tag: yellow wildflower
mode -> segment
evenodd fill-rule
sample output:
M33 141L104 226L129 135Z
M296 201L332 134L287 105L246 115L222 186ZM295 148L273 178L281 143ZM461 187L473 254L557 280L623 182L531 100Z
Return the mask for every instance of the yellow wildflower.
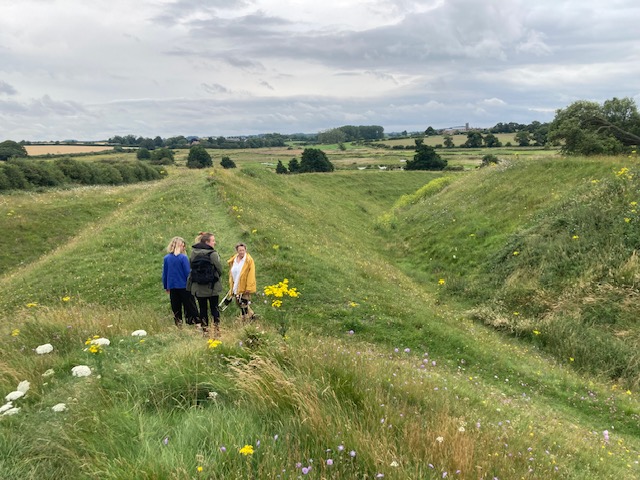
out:
M38 303L36 302L26 303L27 308L32 308L38 306Z
M20 334L20 330L18 329L13 329L11 333L11 336L15 336L14 337L19 335Z
M69 296L65 296L64 298L63 296L61 300L64 302L66 302L70 301L70 297Z
M537 330L533 330L534 335L540 335L541 332Z
M255 452L254 451L253 446L249 445L245 445L245 446L240 449L239 448L239 453L246 456L251 455Z
M440 285L444 285L446 283L445 280L446 279L442 279L442 278L438 280L438 284Z
M219 340L209 339L208 342L208 348L213 349L217 348L222 342Z

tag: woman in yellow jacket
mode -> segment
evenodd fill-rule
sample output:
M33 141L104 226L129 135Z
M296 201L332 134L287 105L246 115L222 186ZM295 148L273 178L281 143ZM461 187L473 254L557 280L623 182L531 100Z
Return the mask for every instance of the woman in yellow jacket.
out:
M256 317L250 306L251 302L251 295L256 293L256 288L255 265L252 257L248 254L244 243L239 243L235 246L236 254L228 260L230 292L234 297L241 311L243 321L252 320Z

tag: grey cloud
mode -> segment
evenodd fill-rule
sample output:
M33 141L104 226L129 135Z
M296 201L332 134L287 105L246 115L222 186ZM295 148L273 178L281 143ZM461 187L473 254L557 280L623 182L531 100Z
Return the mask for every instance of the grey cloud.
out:
M4 81L0 80L0 94L13 95L17 94L17 90L11 85Z
M216 94L221 93L228 93L231 91L230 90L223 86L219 84L211 84L203 83L202 86L204 90L208 93Z

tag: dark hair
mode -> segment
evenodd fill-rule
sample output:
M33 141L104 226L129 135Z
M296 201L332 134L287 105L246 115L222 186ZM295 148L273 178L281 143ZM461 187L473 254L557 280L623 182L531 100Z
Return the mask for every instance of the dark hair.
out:
M202 234L201 233L200 240L203 243L208 243L211 238L214 238L214 234L207 232Z
M245 243L240 242L235 245L235 249L237 252L238 247L242 246L243 247L245 248L245 251L247 247Z

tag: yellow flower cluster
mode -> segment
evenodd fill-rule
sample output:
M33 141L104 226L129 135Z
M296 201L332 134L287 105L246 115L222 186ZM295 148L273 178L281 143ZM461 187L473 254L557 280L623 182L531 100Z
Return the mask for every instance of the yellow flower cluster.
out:
M275 308L280 308L282 305L282 300L280 300L286 296L294 298L298 297L300 294L295 287L289 289L288 280L289 279L285 279L277 284L266 286L264 289L264 293L266 296L270 296L274 297L271 306Z
M88 351L93 354L97 355L101 353L102 353L102 346L98 344L92 344L88 347Z
M208 348L213 349L217 348L222 342L219 340L209 339L208 342Z

